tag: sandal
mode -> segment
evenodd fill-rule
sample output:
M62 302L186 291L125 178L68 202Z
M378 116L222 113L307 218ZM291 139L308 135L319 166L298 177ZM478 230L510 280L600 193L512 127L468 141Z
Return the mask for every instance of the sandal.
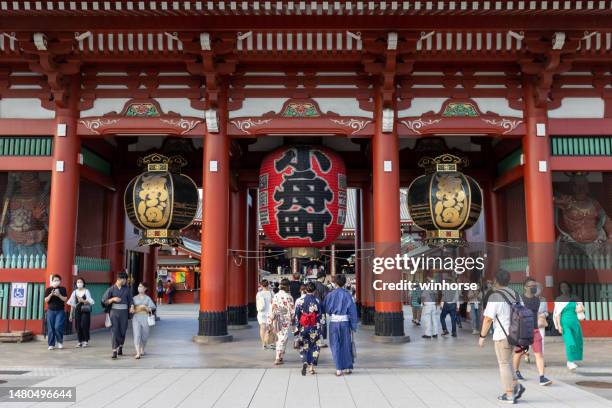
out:
M316 374L314 367L315 366L311 366L309 369L310 374L312 375Z
M140 359L141 357L141 355L137 354L133 357L136 359Z
M284 362L280 359L276 359L278 360L275 360L274 365L282 365L283 363Z

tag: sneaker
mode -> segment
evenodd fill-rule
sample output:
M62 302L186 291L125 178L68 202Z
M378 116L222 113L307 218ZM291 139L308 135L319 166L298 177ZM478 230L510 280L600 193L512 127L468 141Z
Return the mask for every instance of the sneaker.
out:
M432 335L432 338L437 338L438 337L437 333L436 335Z
M112 358L111 356L112 359L117 359L117 352L115 349L112 354Z
M442 333L443 336L447 335L450 333L446 330L445 329Z
M83 342L82 345L83 349L84 348L88 347L88 342Z
M453 337L457 337L457 333L452 333L451 336Z
M523 381L526 379L524 378L519 370L516 370L515 374L517 379Z
M55 348L55 346L48 346L48 350L54 350Z
M303 363L302 370L301 369L301 374L302 376L306 376L306 372L307 372L308 365L307 363Z
M122 348L122 346L120 346L117 351L118 356L119 355L123 355Z
M570 370L576 370L578 367L576 363L572 362L569 362L568 360L567 364L567 368Z
M420 336L425 339L431 339L432 337L433 336L425 335Z
M82 343L77 343L75 346L75 348L81 348L82 347Z
M63 343L57 343L57 348L59 349L63 349L64 347L63 348Z
M516 399L512 397L508 397L506 393L503 394L497 397L497 399L499 402L511 404L516 404Z
M546 386L551 384L553 382L544 376L540 376L539 385L542 386Z
M513 396L515 401L516 401L521 398L526 389L522 384L518 384L514 389L513 392Z

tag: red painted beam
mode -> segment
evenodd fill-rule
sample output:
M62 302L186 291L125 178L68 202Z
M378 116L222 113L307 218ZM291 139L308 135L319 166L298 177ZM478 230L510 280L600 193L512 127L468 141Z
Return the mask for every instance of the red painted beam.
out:
M472 15L407 15L354 15L350 16L332 15L305 16L301 15L287 16L242 16L238 15L178 16L138 16L116 15L111 19L98 16L35 16L13 16L3 19L3 31L19 31L34 30L43 32L48 31L124 30L160 32L169 31L194 31L201 32L204 26L207 31L222 30L227 31L232 30L243 31L263 29L267 30L330 29L362 31L371 30L396 30L406 26L415 31L453 29L464 30L468 27L476 27L480 30L490 30L501 31L519 28L524 31L536 30L541 31L551 30L556 31L581 30L597 31L610 29L610 15L604 12L596 13L559 12L561 13L532 13L528 15L518 16L506 13L483 15L476 13Z
M524 170L522 165L520 165L515 167L498 177L495 181L493 187L494 192L499 190L521 180L523 178Z
M612 170L612 161L610 157L602 156L585 156L581 157L550 157L550 171L608 171Z
M0 160L0 171L51 171L53 162L52 157L36 156L3 156Z
M548 132L550 135L559 136L567 135L572 136L579 136L584 135L589 136L598 135L612 135L612 118L594 118L590 119L548 119Z
M9 268L7 269L0 269L0 282L13 282L17 281L22 282L46 282L46 269L25 269Z
M52 136L54 133L54 119L0 119L0 136Z
M103 174L92 168L85 165L81 165L80 173L82 178L100 186L112 191L116 191L116 185L113 179L107 175Z

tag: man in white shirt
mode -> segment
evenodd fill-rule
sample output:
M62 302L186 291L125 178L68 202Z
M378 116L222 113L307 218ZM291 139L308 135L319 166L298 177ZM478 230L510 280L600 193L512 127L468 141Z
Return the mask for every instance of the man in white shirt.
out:
M483 347L492 323L494 325L493 338L494 346L499 366L501 381L504 388L504 393L498 397L498 401L513 404L521 397L525 390L523 385L518 383L512 364L513 347L509 343L506 335L509 331L512 310L510 304L503 299L501 292L509 299L517 300L521 298L511 289L507 287L510 281L510 275L508 271L500 269L496 273L494 285L494 292L490 295L483 315L484 317L480 333L479 346Z

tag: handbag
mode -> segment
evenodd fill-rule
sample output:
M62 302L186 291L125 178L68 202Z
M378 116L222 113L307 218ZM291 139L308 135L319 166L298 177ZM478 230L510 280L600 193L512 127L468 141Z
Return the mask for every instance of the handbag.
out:
M538 328L547 328L548 326L548 324L546 316L544 313L540 313L542 314L538 314L538 321L537 319L538 324Z
M91 305L92 304L86 303L81 303L80 305L79 312L82 313L91 313L92 310Z
M156 320L155 315L154 315L151 313L149 313L147 317L147 320L148 326L155 326L156 322Z
M584 306L580 305L582 306L582 311L580 312L576 312L578 320L586 320L586 315L584 310ZM576 309L578 309L578 305L577 304Z
M112 326L112 322L110 318L110 314L108 313L106 313L105 320L105 326L106 328L110 328Z

